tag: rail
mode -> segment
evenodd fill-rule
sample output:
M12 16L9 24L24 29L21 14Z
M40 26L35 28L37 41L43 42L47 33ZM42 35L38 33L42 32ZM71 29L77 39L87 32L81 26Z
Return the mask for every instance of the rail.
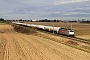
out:
M80 42L87 44L90 44L90 40L82 39L83 38L78 38L74 36L67 36L58 34L54 34L50 32L41 30L37 30L39 31L50 34L61 37L69 39Z

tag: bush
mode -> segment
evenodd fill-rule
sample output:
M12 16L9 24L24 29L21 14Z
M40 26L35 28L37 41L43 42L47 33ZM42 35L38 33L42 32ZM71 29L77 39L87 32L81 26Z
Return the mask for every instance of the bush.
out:
M28 34L35 34L36 33L36 29L28 27L25 27L17 25L13 25L14 27L14 29L16 32Z
M4 19L2 18L0 18L0 21L4 21Z

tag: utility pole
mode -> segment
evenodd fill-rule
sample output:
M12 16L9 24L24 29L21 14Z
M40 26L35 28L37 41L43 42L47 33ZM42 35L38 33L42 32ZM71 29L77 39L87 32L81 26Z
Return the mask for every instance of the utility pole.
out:
M71 24L71 30L72 28L72 22Z
M54 21L53 23L53 35L54 33Z
M61 24L62 22L62 26L63 28L63 23L64 23L62 20Z
M68 30L70 28L70 24L68 19Z

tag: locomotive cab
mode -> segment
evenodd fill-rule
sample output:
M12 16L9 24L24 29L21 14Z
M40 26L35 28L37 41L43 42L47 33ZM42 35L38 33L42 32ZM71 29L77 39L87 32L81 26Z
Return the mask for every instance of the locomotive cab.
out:
M74 31L72 30L67 30L66 33L66 35L70 36L74 36Z

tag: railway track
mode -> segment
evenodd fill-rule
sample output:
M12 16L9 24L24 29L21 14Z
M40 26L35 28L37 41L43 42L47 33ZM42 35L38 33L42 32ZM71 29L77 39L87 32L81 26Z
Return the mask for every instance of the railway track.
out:
M69 37L71 36L60 35L55 33L54 34L50 32L41 30L37 30L44 33L46 33L51 34L57 36L65 38L76 41L81 42L87 44L89 44L90 46L90 40L86 40L81 38L78 38L74 36Z

